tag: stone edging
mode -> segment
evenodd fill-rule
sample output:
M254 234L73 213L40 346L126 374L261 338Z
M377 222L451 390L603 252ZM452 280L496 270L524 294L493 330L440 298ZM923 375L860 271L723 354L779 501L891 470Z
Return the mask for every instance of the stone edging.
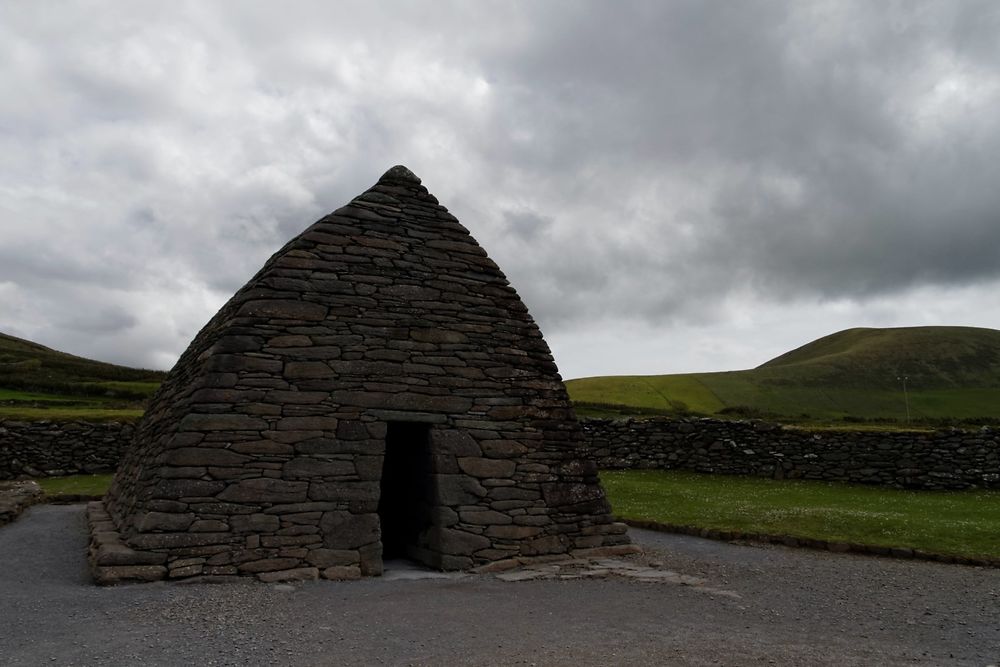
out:
M723 541L744 541L777 544L791 547L823 550L838 553L852 553L881 556L902 559L912 559L984 567L1000 567L1000 559L981 559L934 553L903 547L890 547L842 542L833 542L825 540L764 533L751 533L740 531L728 531L644 520L618 518L618 520L632 527L669 533L675 533Z

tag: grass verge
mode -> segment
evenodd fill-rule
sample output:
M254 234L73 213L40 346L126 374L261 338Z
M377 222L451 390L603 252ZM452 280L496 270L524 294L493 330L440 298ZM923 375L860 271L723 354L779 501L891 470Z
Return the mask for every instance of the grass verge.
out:
M36 480L46 496L64 496L68 495L101 496L106 492L111 483L113 474L93 474L89 475L77 475L64 477L42 478Z
M886 547L903 547L932 553L970 558L1000 559L1000 491L911 491L809 481L783 481L746 477L707 475L675 471L602 471L601 478L614 511L620 518L651 521L720 530L767 534Z

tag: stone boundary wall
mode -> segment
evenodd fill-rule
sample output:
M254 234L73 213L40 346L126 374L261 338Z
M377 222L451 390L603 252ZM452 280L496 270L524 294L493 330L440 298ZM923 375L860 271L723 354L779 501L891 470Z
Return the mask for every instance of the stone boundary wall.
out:
M711 473L809 479L927 489L1000 488L1000 430L987 428L974 431L948 430L931 433L911 432L802 431L768 423L695 419L652 418L635 420L583 419L584 445L601 469L675 469ZM133 424L116 423L0 421L0 480L114 471L132 436Z
M104 423L39 421L33 422L0 420L0 480L30 477L51 477L85 473L112 472L118 466L125 448L130 441L134 428L132 424L115 422Z
M656 418L639 420L581 419L590 458L602 469L676 469L700 472L871 484L902 488L933 489L1000 488L1000 431L986 427L973 431L953 430L920 432L804 431L761 422Z

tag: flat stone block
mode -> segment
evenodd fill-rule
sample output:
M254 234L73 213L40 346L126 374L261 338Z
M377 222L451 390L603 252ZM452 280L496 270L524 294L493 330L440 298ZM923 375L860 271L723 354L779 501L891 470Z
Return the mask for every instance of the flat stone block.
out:
M460 511L459 515L461 522L470 524L481 525L501 525L514 523L514 521L509 515L499 512L488 510L478 510L474 511Z
M191 526L195 519L195 515L190 513L181 514L158 512L149 512L137 518L136 525L137 529L141 532L165 532L182 531L186 530Z
M513 460L499 459L490 459L479 457L458 457L457 460L459 467L463 472L474 477L481 478L509 478L514 472L516 468L516 464Z
M348 550L328 549L324 548L322 549L314 549L308 552L306 558L309 563L320 568L326 568L336 566L358 565L360 562L360 555L358 551L354 550Z
M169 569L168 576L170 578L182 578L200 575L203 573L203 565L199 564Z
M293 503L305 501L309 487L307 482L281 480L266 478L257 478L253 479L242 480L225 488L218 496L220 500L244 503Z
M276 425L276 429L280 431L336 431L339 420L335 417L317 416L304 416L300 417L286 417L279 420Z
M542 532L542 528L533 526L501 525L495 525L488 528L486 532L486 536L498 538L517 540L530 538L538 535Z
M197 447L186 447L168 451L164 457L164 462L169 465L176 466L238 466L250 460L250 457L222 448L203 446Z
M273 572L291 569L300 563L299 559L291 558L267 558L263 559L250 561L239 564L236 568L241 572L258 573L265 572Z
M243 415L229 414L190 414L181 419L178 429L182 431L212 431L225 430L240 431L244 430L253 431L259 431L267 428L267 422L260 418Z
M225 488L225 483L220 481L212 481L185 479L169 479L159 481L153 488L153 497L167 500L185 498L205 498L214 496Z
M102 544L96 549L95 561L98 566L125 566L148 565L163 565L167 558L167 554L154 552L136 551L122 544Z
M289 300L259 300L249 301L243 304L237 313L237 317L248 317L272 319L285 319L311 321L321 321L325 319L327 314L327 307L320 304L303 301L299 299Z
M378 515L373 513L359 515L355 515L345 511L325 513L320 522L320 527L323 538L324 547L335 550L355 550L361 547L378 541L380 536L380 524Z
M129 541L129 545L139 550L154 549L174 549L178 548L229 544L233 542L234 536L230 533L150 533L134 535Z
M229 522L233 531L243 533L268 533L276 531L280 528L280 520L277 516L259 513L254 514L234 516L230 518Z
M267 583L290 581L309 581L318 579L319 575L319 570L315 567L303 567L278 571L264 572L257 574L257 578L261 581Z
M444 554L468 556L477 551L490 547L493 543L489 538L459 530L445 528L436 532L437 539L432 542L432 547Z
M321 477L333 477L349 475L355 475L357 471L353 462L344 460L326 460L313 457L299 457L286 462L283 469L285 479Z

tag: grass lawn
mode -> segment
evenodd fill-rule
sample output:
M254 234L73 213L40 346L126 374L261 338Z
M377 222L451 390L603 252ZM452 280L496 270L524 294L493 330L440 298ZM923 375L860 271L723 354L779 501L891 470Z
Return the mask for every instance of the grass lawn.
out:
M888 547L906 547L939 554L979 558L1000 558L1000 491L909 491L855 485L700 474L675 471L602 471L601 478L614 511L620 517L714 529L773 534Z
M120 421L134 421L143 415L143 406L137 401L111 397L80 395L74 396L0 388L0 419L21 420L25 421L46 420L62 421L78 419L95 422ZM145 390L142 383L104 383L109 384L125 385L130 384L135 386L135 391Z
M80 475L51 478L42 478L36 480L46 495L103 495L110 485L113 474L93 474L91 475Z

